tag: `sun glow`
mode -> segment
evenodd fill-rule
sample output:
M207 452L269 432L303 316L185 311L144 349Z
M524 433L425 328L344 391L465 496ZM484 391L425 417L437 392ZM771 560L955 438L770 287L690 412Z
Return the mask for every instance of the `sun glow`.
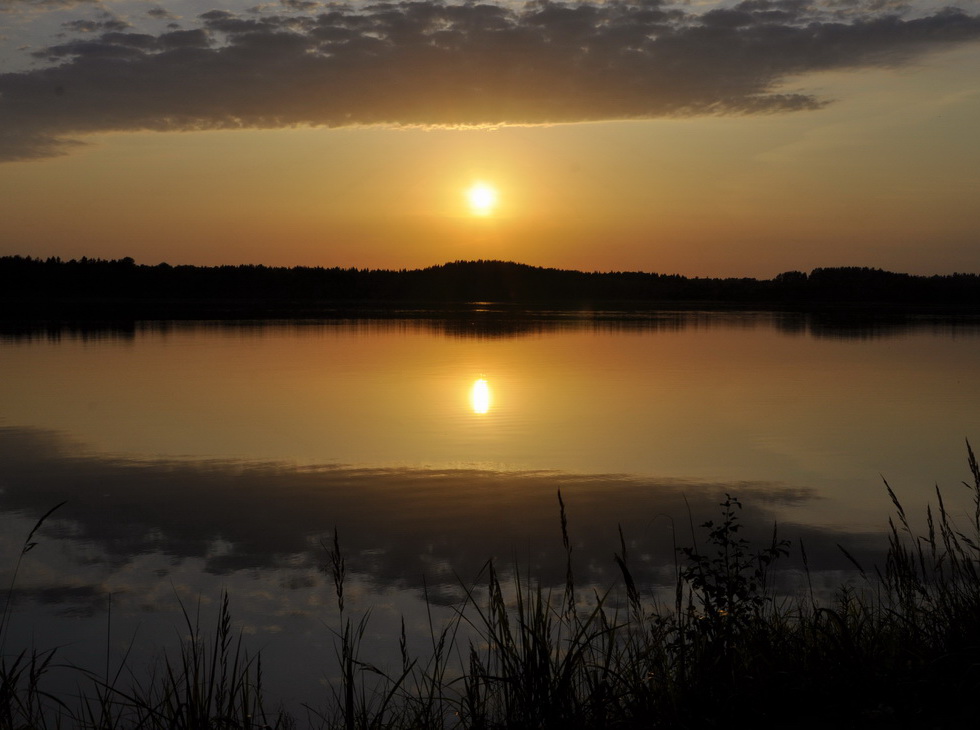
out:
M470 391L470 399L472 410L478 414L485 414L489 411L491 400L491 396L489 386L486 379L481 378L475 381Z
M467 189L466 194L470 209L473 214L479 216L487 216L492 214L496 208L498 203L498 191L492 186L483 182L476 182Z

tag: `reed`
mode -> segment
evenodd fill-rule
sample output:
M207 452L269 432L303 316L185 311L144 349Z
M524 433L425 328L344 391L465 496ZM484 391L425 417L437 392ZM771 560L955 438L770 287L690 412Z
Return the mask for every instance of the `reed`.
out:
M24 556L38 545L35 537L48 518L66 502L61 502L50 509L37 521L26 537L17 556L0 619L0 729L23 727L44 727L46 723L45 707L50 704L64 708L62 700L44 691L42 687L42 679L52 667L55 651L23 650L11 658L6 655L5 649L15 587Z
M430 644L426 656L409 656L404 624L392 667L380 667L361 659L371 611L353 617L345 600L346 561L337 532L324 548L336 595L334 638L340 679L322 710L311 701L308 726L356 730L391 728L706 728L750 723L768 727L955 727L974 724L980 680L980 469L970 443L966 443L974 509L966 525L957 525L937 489L935 506L927 507L922 531L917 533L896 492L884 483L893 510L884 565L865 567L842 547L860 577L840 586L833 600L822 603L806 588L796 597L779 596L772 584L772 572L793 547L776 532L758 546L743 537L740 500L727 494L716 518L691 529L691 545L676 549L673 603L661 605L634 579L623 534L613 558L622 580L604 591L578 586L572 568L573 551L565 502L558 493L559 522L566 563L564 586L545 586L515 565L507 581L495 561L488 561L449 621L440 625L429 615ZM99 679L78 671L96 689L75 706L45 693L42 685L55 653L22 653L0 664L0 729L29 727L134 728L291 728L296 722L280 710L267 712L261 689L261 659L249 656L231 628L229 597L223 593L215 629L209 634L185 611L181 654L144 682L121 688L123 674ZM24 544L32 543L40 521Z
M243 647L242 635L233 635L228 593L222 592L216 626L209 640L201 625L199 608L194 619L181 603L186 634L178 658L165 657L162 672L136 684L127 692L106 685L112 706L120 710L115 713L102 713L111 717L117 726L123 724L142 728L186 730L205 730L209 728L234 728L242 730L255 730L273 727L280 728L289 725L284 713L279 711L267 712L263 700L261 658L249 656Z

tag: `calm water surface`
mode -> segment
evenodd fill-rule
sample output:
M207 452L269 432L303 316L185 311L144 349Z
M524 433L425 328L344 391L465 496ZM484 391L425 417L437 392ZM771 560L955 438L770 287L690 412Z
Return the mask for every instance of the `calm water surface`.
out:
M222 588L231 592L233 616L262 652L273 692L293 702L328 698L322 683L332 676L334 603L322 545L336 526L352 572L349 601L373 609L371 633L379 661L393 648L401 615L418 643L425 636L426 606L451 606L488 558L528 567L545 581L562 579L562 555L555 491L560 488L567 505L577 567L584 582L612 583L620 523L649 591L673 581L673 544L686 544L690 519L707 518L726 491L742 498L749 533L764 534L777 519L785 536L806 543L811 562L830 586L846 574L836 543L874 559L890 507L881 479L886 478L913 513L941 486L953 511L969 508L965 438L980 444L980 328L976 322L926 321L898 326L831 327L794 315L676 313L625 321L565 320L521 324L413 321L144 326L127 333L29 333L0 339L0 522L7 584L23 539L41 513L64 499L17 575L6 653L25 643L54 647L78 663L110 653L118 662L131 643L150 656L175 636L181 601L209 616Z

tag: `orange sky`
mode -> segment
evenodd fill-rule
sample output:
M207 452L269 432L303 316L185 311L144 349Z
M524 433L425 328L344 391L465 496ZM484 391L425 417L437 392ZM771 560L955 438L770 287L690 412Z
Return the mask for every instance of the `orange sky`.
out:
M305 265L416 268L458 259L506 259L535 265L592 270L640 270L691 275L768 277L790 270L853 264L926 274L980 270L980 171L980 18L974 1L957 17L924 8L891 22L859 3L847 18L815 4L787 19L785 2L705 6L716 15L695 15L701 31L732 39L731 57L713 58L700 36L674 29L686 65L702 59L706 70L659 77L669 21L660 19L640 41L626 37L641 16L630 15L614 36L611 4L524 6L523 15L494 15L500 27L481 50L433 38L440 32L480 37L463 22L492 26L487 18L459 18L437 2L400 5L401 22L426 9L424 45L412 45L392 29L381 35L394 60L363 62L360 49L342 67L314 70L292 97L274 90L296 82L298 71L278 71L291 56L279 47L352 29L350 17L330 21L323 7L267 13L157 13L149 20L126 3L102 3L93 28L80 22L92 8L60 7L58 19L25 0L2 6L0 20L10 29L30 30L32 58L0 79L0 207L0 255L131 257L142 263ZM787 48L766 45L763 29L799 29L816 18L851 44L848 56L829 62L820 48L787 62ZM398 58L427 70L424 49L434 46L465 68L465 79L445 73L399 77ZM473 216L464 192L477 179L496 186L500 201L491 215ZM545 56L536 38L519 47L508 32L532 27L576 56ZM175 46L202 28L209 32L182 76ZM587 64L601 55L614 76L597 80ZM17 58L9 31L1 55L10 69ZM178 26L143 29L140 19ZM221 61L221 85L207 63ZM253 55L226 58L239 45ZM783 58L784 69L761 60Z

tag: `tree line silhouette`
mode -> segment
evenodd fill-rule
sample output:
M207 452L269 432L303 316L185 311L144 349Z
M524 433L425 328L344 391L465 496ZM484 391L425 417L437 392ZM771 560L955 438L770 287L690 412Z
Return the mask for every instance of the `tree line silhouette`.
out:
M771 279L739 278L706 278L642 272L581 272L492 260L458 261L416 270L298 267L240 266L139 265L130 257L113 260L91 258L71 259L0 256L0 300L5 316L47 316L56 313L162 316L304 314L325 307L365 307L450 305L484 302L565 308L649 308L674 305L801 307L848 305L964 310L980 309L980 275L971 273L919 276L862 267L817 268L809 273L789 270Z

